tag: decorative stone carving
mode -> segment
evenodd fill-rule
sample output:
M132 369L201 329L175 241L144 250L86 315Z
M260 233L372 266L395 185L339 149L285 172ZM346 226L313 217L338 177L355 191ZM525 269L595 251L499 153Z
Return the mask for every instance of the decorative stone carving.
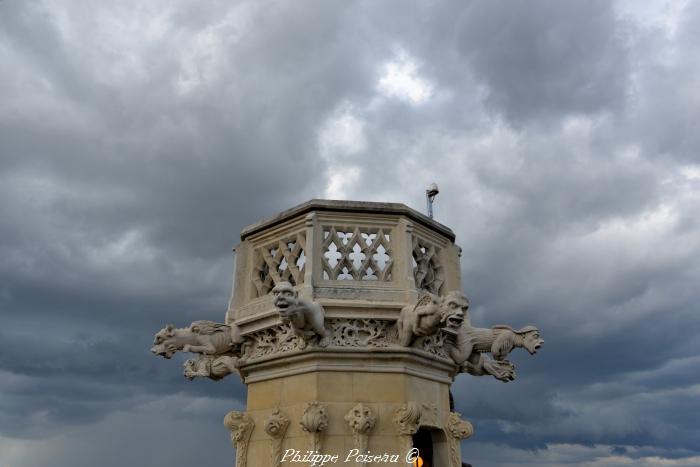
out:
M397 323L397 326L400 344L406 347L410 346L416 337L432 335L439 329L441 322L441 298L427 292L419 299L415 305L408 305L401 310Z
M408 452L412 446L412 436L417 432L420 425L421 417L421 410L418 404L414 402L409 402L395 411L393 421L401 437L403 446L402 447L402 452Z
M254 422L252 418L244 412L230 411L224 418L224 426L230 430L231 440L236 450L236 467L246 467L247 463L247 450L250 437L254 427Z
M534 326L526 326L516 331L509 326L505 325L495 325L489 330L479 329L475 329L475 350L482 352L488 352L490 351L495 360L504 360L514 348L525 348L532 356L544 344L544 340L540 336L539 330Z
M281 463L283 440L290 421L278 407L272 413L265 421L264 430L271 438L271 465L274 467L279 467Z
M393 343L395 343L395 339L391 339L389 332L393 322L389 320L371 319L334 319L330 321L331 332L329 345L341 347L387 347Z
M426 291L435 294L439 294L444 283L444 271L439 259L439 248L413 235L412 242L412 252L414 263L414 275L415 285L417 289Z
M291 351L300 350L304 347L304 340L297 336L291 324L287 323L256 331L245 336L245 343L242 358L248 360L269 356Z
M324 240L321 246L324 278L331 280L367 280L390 281L393 262L390 235L382 229L362 228L346 228L329 226L324 229Z
M449 343L452 336L448 335L444 330L439 330L438 332L432 335L416 339L414 346L436 356L447 359L451 358L450 357L447 350L451 344Z
M215 355L231 352L235 346L243 342L239 329L236 325L227 325L208 321L203 320L193 322L189 328L176 328L170 324L155 334L154 345L151 349L152 353L169 359L178 351L190 352Z
M397 323L400 344L409 347L416 337L434 335L442 326L451 329L458 328L463 322L468 305L468 299L460 292L454 291L442 298L430 293L426 293L420 297L416 304L407 306L401 310Z
M319 337L319 345L323 346L327 345L327 339L325 339L329 334L324 325L325 312L322 306L316 303L308 301L298 298L298 293L289 282L280 282L272 289L275 296L274 303L279 313L283 323L289 323L296 334L304 340L303 345Z
M461 467L460 442L463 439L471 437L474 432L473 425L469 422L460 418L462 416L458 413L452 412L449 416L447 421L446 430L449 436L450 452L450 461L451 467Z
M200 355L198 359L189 359L184 364L184 375L187 379L191 380L197 377L205 377L216 381L220 380L226 376L233 373L240 375L239 368L239 358L226 355L214 357L207 355Z
M321 452L321 432L325 431L328 427L328 414L326 408L316 401L308 403L307 404L301 419L300 424L303 430L311 434L311 438L310 451Z
M471 325L468 313L468 301L465 295L458 292L451 292L448 296L453 297L449 300L445 300L451 304L445 313L447 329L454 330L456 337L454 344L448 346L448 353L453 360L463 371L476 376L491 375L500 380L506 382L514 380L516 376L514 365L505 358L514 347L525 347L532 355L541 347L544 342L540 337L539 332L534 326L528 326L518 331L514 331L509 326L498 325L488 329L476 328ZM486 352L491 352L495 360L485 357ZM461 303L461 312L456 308Z
M293 236L283 238L259 248L255 252L252 278L258 296L263 296L269 293L275 285L286 282L296 285L303 283L306 262L305 251L306 240L303 231Z
M377 421L377 417L369 406L360 403L355 406L346 414L344 418L353 432L353 437L355 449L362 453L367 452L368 442L368 437L369 433L374 427ZM365 466L365 462L358 462L357 465Z

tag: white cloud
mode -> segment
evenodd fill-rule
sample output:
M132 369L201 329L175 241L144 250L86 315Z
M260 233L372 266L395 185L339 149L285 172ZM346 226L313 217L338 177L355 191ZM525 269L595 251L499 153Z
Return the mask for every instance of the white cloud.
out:
M365 133L365 122L358 116L352 104L346 101L341 103L326 122L322 126L318 136L318 143L320 155L327 163L327 167L325 175L326 183L324 197L331 199L345 199L352 188L360 179L363 169L353 163L351 156L366 150L368 142Z
M418 70L419 66L413 57L403 50L399 50L395 57L383 65L383 73L377 84L377 90L383 95L387 97L393 97L410 103L415 105L420 104L430 99L433 94L433 85L427 80L418 74Z

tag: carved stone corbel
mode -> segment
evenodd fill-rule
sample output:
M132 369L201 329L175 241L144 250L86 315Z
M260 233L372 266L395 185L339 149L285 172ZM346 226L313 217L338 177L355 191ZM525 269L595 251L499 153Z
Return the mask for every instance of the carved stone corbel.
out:
M449 436L450 452L450 457L451 467L461 467L460 444L461 440L471 437L474 432L473 425L468 421L461 419L459 413L452 412L449 416L446 427Z
M353 432L354 446L360 453L364 453L367 449L369 432L373 429L377 421L377 417L369 406L360 403L355 406L346 414L344 418ZM365 466L366 462L357 462L357 466Z
M224 426L230 430L232 444L236 450L236 467L246 467L247 463L247 453L248 443L254 427L254 422L252 418L244 412L230 411L224 418Z
M393 421L401 437L403 445L403 452L408 452L412 447L412 436L417 432L420 425L421 417L421 410L418 404L414 402L409 402L396 410Z
M311 434L311 439L310 450L319 453L321 452L321 432L325 431L328 427L328 416L326 408L316 401L307 404L301 419L300 424L303 430Z
M290 420L277 407L265 421L264 430L271 438L271 465L274 467L279 467L281 463L281 457L284 437L290 422Z

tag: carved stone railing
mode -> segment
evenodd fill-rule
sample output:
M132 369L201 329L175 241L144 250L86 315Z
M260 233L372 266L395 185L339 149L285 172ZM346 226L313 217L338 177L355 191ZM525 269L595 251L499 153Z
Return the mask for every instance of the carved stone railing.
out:
M275 240L269 243L256 248L253 253L253 269L252 278L257 296L263 296L271 292L275 285L282 282L288 282L294 285L303 284L306 261L305 249L307 244L304 232L297 232L295 235Z
M372 228L324 226L323 231L324 240L321 245L323 276L325 280L368 280L391 281L392 260L391 231L380 228Z

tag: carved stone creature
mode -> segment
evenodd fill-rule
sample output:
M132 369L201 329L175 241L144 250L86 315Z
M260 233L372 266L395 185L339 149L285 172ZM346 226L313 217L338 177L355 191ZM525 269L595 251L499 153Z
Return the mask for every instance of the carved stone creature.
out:
M191 380L197 377L205 377L217 381L234 372L240 376L239 368L239 358L226 355L216 357L205 355L200 355L198 359L190 359L185 362L184 367L184 375L187 379Z
M298 293L289 282L280 282L274 287L272 291L275 297L274 303L277 308L283 323L290 323L298 336L302 338L303 342L307 343L317 337L320 339L319 346L326 346L329 333L324 326L325 312L322 306L316 303L304 300L298 297Z
M448 349L449 355L462 370L475 376L491 375L500 380L505 382L514 380L516 376L514 365L505 358L514 347L525 347L532 355L541 347L544 342L540 337L539 332L534 326L527 326L517 331L505 325L497 325L490 329L476 328L471 325L468 312L468 300L464 295L458 292L451 292L448 296L452 295L457 300L458 295L462 296L462 304L461 323L455 327L459 319L449 321L447 326L456 332L456 343ZM488 352L492 353L494 359L487 358L484 354Z
M534 326L526 326L516 331L509 326L505 325L495 325L490 329L472 328L471 335L471 339L473 343L473 350L480 352L490 352L494 359L502 362L514 348L525 348L532 356L544 344L544 340L540 336L539 330Z
M457 329L464 321L466 309L468 309L468 301L464 295L454 290L442 298L426 292L415 305L406 306L401 311L397 323L399 342L402 346L409 347L416 337L428 336L434 334L442 327Z
M193 322L189 328L176 328L170 324L156 333L153 346L150 352L168 359L178 351L200 353L212 355L217 355L232 351L234 347L243 342L239 328L235 325L227 325L208 321L203 320Z

